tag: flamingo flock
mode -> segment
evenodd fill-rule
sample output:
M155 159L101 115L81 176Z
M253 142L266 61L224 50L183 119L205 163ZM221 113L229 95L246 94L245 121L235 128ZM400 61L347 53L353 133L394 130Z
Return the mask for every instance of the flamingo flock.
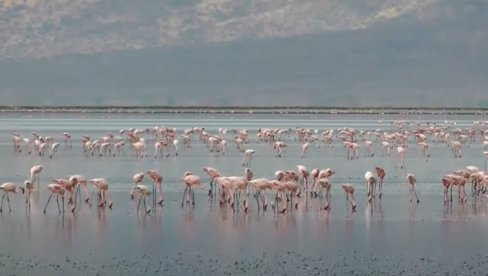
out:
M275 171L273 176L254 177L251 161L270 152L278 159L284 159L293 154L291 145L299 144L296 156L302 159L310 158L309 150L325 156L331 149L344 150L345 158L352 163L361 158L389 160L391 152L397 155L391 162L396 169L400 170L409 193L409 201L421 202L415 188L418 178L411 172L407 172L407 156L417 155L419 159L427 161L432 158L431 145L448 149L449 154L455 159L463 158L464 149L478 143L482 146L481 156L484 161L484 171L472 166L448 172L439 178L446 205L453 203L453 189L457 187L458 201L465 202L469 199L465 189L466 183L471 183L471 197L480 196L488 191L488 174L486 170L488 159L488 122L477 121L469 128L458 128L455 123L447 122L443 125L426 122L392 121L387 130L377 129L361 130L347 127L338 129L276 128L260 128L256 130L219 128L215 133L200 126L181 130L174 128L159 126L144 128L128 128L93 138L83 134L79 139L81 143L80 155L84 158L124 158L145 159L184 158L197 144L203 145L210 158L219 158L237 154L242 156L241 164L244 169L243 175L227 175L212 167L201 168L209 179L209 185L203 185L201 176L187 170L179 180L184 188L181 203L181 207L192 207L196 205L195 191L204 189L211 201L218 200L220 207L228 206L238 213L241 208L246 212L255 207L259 211L268 211L270 205L276 213L284 213L299 208L306 198L320 201L321 210L330 211L332 207L332 187L336 186L344 192L353 212L357 207L354 192L361 188L367 191L367 203L383 198L383 185L387 173L384 168L376 165L364 173L364 185L346 182L335 184L336 175L351 176L328 168L314 168L310 171L301 163L294 169L284 169ZM64 213L65 196L71 212L75 212L83 194L85 203L91 205L90 189L98 197L98 208L113 208L114 203L109 192L109 181L103 177L86 178L81 175L69 175L65 178L52 178L51 183L41 183L40 179L44 166L40 164L31 167L23 186L8 182L0 186L4 193L0 210L2 212L4 196L10 208L10 194L25 194L26 206L30 207L32 194L46 188L50 193L43 210L47 212L52 196L56 198L59 213ZM38 158L42 161L62 159L63 152L77 150L72 144L73 136L68 132L63 132L59 137L43 136L37 132L24 136L16 132L11 134L14 155ZM145 214L150 214L152 206L164 206L163 173L153 169L135 173L130 179L129 195L131 200L138 200L137 213L142 203ZM152 183L151 188L144 183L146 176ZM256 205L251 204L250 195L255 199ZM375 153L377 148L381 148L381 155ZM255 139L251 137L252 132L256 134ZM146 203L147 197L152 202Z

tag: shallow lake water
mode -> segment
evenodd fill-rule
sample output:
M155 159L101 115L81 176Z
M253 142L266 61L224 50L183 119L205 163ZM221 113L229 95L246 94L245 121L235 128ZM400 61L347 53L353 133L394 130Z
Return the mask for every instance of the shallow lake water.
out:
M429 143L432 156L428 160L421 158L419 149L413 144L408 146L404 170L398 167L394 150L390 157L382 157L380 145L375 146L375 157L366 157L362 147L358 160L347 160L343 146L336 140L331 148L322 144L319 148L311 146L307 158L300 158L300 145L290 136L285 157L277 158L270 145L255 142L257 128L306 128L322 130L349 127L354 129L392 131L392 120L404 119L414 122L430 121L441 125L453 120L459 128L472 127L474 121L487 119L479 116L401 115L373 115L231 114L29 114L5 113L0 115L0 182L24 183L32 165L41 164L45 167L40 175L40 190L33 193L31 211L26 211L23 195L10 194L12 209L10 214L5 200L0 219L0 269L8 273L49 275L82 274L176 274L181 275L210 274L322 274L326 272L363 274L380 273L393 274L406 273L483 272L487 257L488 199L483 196L468 199L465 204L444 205L440 178L453 170L471 165L484 168L483 147L480 140L465 146L462 158L454 158L451 150L444 144ZM201 169L206 166L214 167L226 175L243 175L242 154L229 139L229 155L224 157L210 154L203 143L194 138L191 149L185 151L180 144L179 157L157 158L152 157L153 141L148 137L148 158L138 159L127 149L122 157L82 157L81 136L86 135L96 139L108 132L118 135L120 129L166 126L182 130L193 126L203 127L210 133L216 133L219 127L249 130L251 141L246 147L257 150L251 165L255 177L273 178L277 169L295 169L299 163L309 168L333 168L337 173L332 178L332 204L329 212L320 209L320 200L302 196L297 209L279 215L272 211L259 212L253 197L249 213L220 207L218 202L209 200L206 189L196 190L196 207L181 207L180 202L184 187L178 180L188 170L201 176L206 188L210 180ZM56 202L52 200L45 215L42 210L50 194L45 186L54 178L61 178L80 173L88 178L103 177L109 181L114 204L113 210L80 204L75 212L58 213ZM134 173L154 169L164 174L164 207L153 206L150 215L136 212L137 200L131 201L128 195ZM62 145L53 159L25 154L14 154L10 133L15 132L30 138L32 130L62 143L62 132L71 132L74 146L69 150ZM363 175L377 165L386 169L383 199L368 204ZM357 211L352 213L339 186L347 181L356 187ZM416 187L421 203L409 203L406 173L414 173L418 181ZM144 184L152 185L146 176Z

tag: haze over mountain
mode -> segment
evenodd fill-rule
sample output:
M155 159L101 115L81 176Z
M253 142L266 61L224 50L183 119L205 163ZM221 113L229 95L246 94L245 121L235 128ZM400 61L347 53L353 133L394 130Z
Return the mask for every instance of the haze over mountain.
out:
M118 0L53 0L47 1L25 0L0 1L0 93L3 105L225 105L279 106L450 106L469 107L488 106L488 52L488 1L458 0L203 0L152 0L140 1Z

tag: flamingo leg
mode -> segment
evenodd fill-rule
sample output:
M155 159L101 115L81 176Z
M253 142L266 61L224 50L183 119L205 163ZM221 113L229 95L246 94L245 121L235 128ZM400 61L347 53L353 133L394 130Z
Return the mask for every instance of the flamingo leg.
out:
M213 197L213 178L211 178L210 183L210 189L208 195L209 197Z
M26 203L28 206L29 207L30 207L30 203L31 191L29 188L26 194Z
M184 191L181 203L181 207L182 206L184 205L185 198L187 194L188 188L188 186L187 186Z
M143 203L145 210L146 214L147 213L147 209L145 197L144 198Z
M139 211L139 210L141 202L142 196L143 198L142 193L139 198L137 209L137 214Z
M59 212L60 213L61 213L61 209L59 203L59 194L56 195L56 200Z
M417 195L415 190L413 187L413 192L417 200L417 203L421 202L420 201L418 195Z
M0 212L4 211L3 210L3 202L6 195L5 191L4 194L3 194L1 203L0 208Z
M157 183L157 189L159 193L160 197L159 196L158 204L162 205L163 201L163 194L162 185L161 183Z
M86 185L87 184L82 185L81 187L83 190L85 194L85 202L88 203L89 203L90 199L90 194ZM80 202L81 200L81 193L80 195Z
M9 198L9 194L7 193L6 195L8 203L9 209L10 214L12 210L11 211L11 207Z
M53 193L51 193L51 195L49 197L44 209L44 213L46 213L46 210L50 201L50 200L53 195Z
M136 182L134 182L132 186L130 191L130 195L131 199L134 199L134 191L136 186Z
M450 202L452 202L452 196L453 198L452 194L452 190L453 188L451 184L450 189Z
M257 203L258 210L259 212L260 208L259 195L260 191L256 191L254 194L254 197Z

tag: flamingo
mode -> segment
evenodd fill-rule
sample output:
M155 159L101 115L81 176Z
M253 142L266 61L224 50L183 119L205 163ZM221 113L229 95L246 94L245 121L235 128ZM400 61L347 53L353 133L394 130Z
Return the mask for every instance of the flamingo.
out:
M285 213L287 208L287 204L284 201L284 195L286 191L287 188L284 182L277 180L274 180L270 181L271 186L276 192L275 200L276 206L276 208L275 208L275 204L272 203L273 210L274 209L278 209L277 208L278 200L279 198L282 202L282 207L279 213Z
M274 141L273 150L274 148L277 152L277 157L281 157L283 152L284 155L285 149L287 146L287 144L285 142L281 141L276 141L275 143Z
M185 197L191 196L193 207L195 204L195 199L193 189L193 187L197 187L201 186L201 181L199 176L195 175L188 171L186 171L183 178L181 178L181 181L186 185L182 200L181 205L184 206L184 203Z
M365 178L367 182L367 189L368 201L371 201L374 196L374 187L376 183L376 179L373 174L372 172L368 171L365 174Z
M134 182L131 189L130 194L131 199L134 199L134 191L137 185L141 183L144 177L144 172L140 172L135 174L134 173L133 180Z
M249 168L245 168L244 175L244 179L245 177L246 181L248 181L252 180L254 176L253 171Z
M33 185L31 181L29 180L25 180L24 183L25 189L27 189L26 198L26 204L27 204L29 208L30 206L30 199L33 187Z
M383 197L382 196L382 189L384 178L386 175L385 170L383 168L379 167L375 167L376 174L379 179L378 183L379 185L379 198Z
M349 183L345 183L341 185L341 186L343 190L346 194L346 198L351 204L353 213L356 209L356 202L354 196L354 187Z
M64 214L64 198L65 190L63 186L62 185L53 183L48 185L47 186L51 193L46 204L44 209L44 213L46 213L46 210L53 195L56 194L56 199L58 207L59 213L63 212ZM63 197L62 198L62 207L63 205L62 212L59 205L59 196Z
M324 207L320 209L326 210L329 210L330 208L330 196L331 184L328 178L321 178L317 180L317 184L326 192L325 198L326 202Z
M9 212L12 212L10 204L9 193L15 193L22 192L23 195L25 192L24 188L16 185L16 184L9 182L1 184L0 187L0 189L3 190L4 194L2 197L2 199L0 207L0 212L4 211L3 210L3 202L6 195L9 207Z
M416 193L415 189L415 185L417 181L415 176L413 174L409 173L408 175L407 173L407 178L409 186L409 191L410 189L409 198L411 203L412 201L412 191L415 196L417 200L417 203L421 202L420 201Z
M428 144L425 142L419 142L418 145L421 150L421 154L422 158L430 158L430 153L428 153Z
M400 164L400 168L402 169L406 166L404 166L404 161L406 150L406 148L402 146L398 146L397 149L397 159Z
M139 212L140 204L142 199L143 199L145 211L146 214L149 214L151 210L151 207L147 208L146 203L146 197L150 196L151 195L151 191L146 185L138 184L139 185L135 185L134 190L139 193L139 200L137 210L137 212Z
M70 133L66 132L64 134L63 132L64 140L65 147L67 147L71 148L72 146L71 141L71 137L72 137Z
M254 191L255 191L254 196L256 199L258 207L258 209L260 208L259 199L260 198L263 205L263 210L266 211L267 207L267 203L266 196L267 195L263 194L269 187L270 189L269 180L265 178L260 178L258 179L253 179L248 181L249 184Z
M301 158L305 158L309 147L311 145L309 144L311 143L307 142L303 144L302 145L301 149L302 147L301 154Z
M204 166L203 171L207 173L211 180L210 181L210 189L208 194L211 198L213 195L213 190L214 182L215 178L221 176L220 172L216 169L211 167L205 167Z
M309 172L305 166L301 165L297 165L297 167L301 182L303 182L302 183L303 188L306 192L308 184L308 180Z
M41 165L35 165L31 167L30 172L30 182L31 182L33 186L37 180L38 187L38 191L39 190L40 180L39 174L42 172L43 168L43 166Z
M158 201L157 202L160 205L162 205L163 201L163 193L162 186L163 176L159 173L154 170L148 170L147 173L149 177L153 180L153 203L155 203L156 201L156 189L159 193L160 197Z
M242 162L242 166L250 167L250 163L254 155L255 151L256 150L250 149L246 149L244 152L244 158Z
M60 143L53 143L51 147L51 151L50 152L49 157L51 160L55 152L57 152L58 147L59 149Z
M325 168L327 169L320 169L322 170L316 169L312 170L312 174L314 181L313 185L312 183L312 188L311 195L313 195L315 197L319 196L318 195L316 191L317 184L316 180L319 179L324 178L328 178L335 174L336 172L329 168Z
M175 156L178 156L178 147L179 141L178 139L174 139L173 142L173 144Z
M76 202L77 195L80 194L80 199L81 201L80 187L84 190L85 196L85 200L83 200L87 203L89 203L90 197L87 186L88 181L87 180L84 176L80 175L72 175L68 177L68 181L73 188L77 187L76 188L75 195L75 200Z
M98 190L99 194L101 198L101 201L98 206L99 207L106 205L108 198L109 202L108 207L112 210L113 202L108 192L109 185L107 180L104 178L93 178L88 182L94 185Z
M69 194L69 197L68 204L72 204L71 211L74 212L76 207L76 202L77 201L73 200L73 192L75 188L75 186L70 184L69 180L63 179L53 179L53 183L61 185Z
M374 157L374 143L372 141L368 140L364 141L364 143L366 147L366 155L369 157Z
M387 157L390 157L390 150L392 146L389 142L385 141L383 141L382 143L381 141L382 151L382 155L384 158L385 154Z

